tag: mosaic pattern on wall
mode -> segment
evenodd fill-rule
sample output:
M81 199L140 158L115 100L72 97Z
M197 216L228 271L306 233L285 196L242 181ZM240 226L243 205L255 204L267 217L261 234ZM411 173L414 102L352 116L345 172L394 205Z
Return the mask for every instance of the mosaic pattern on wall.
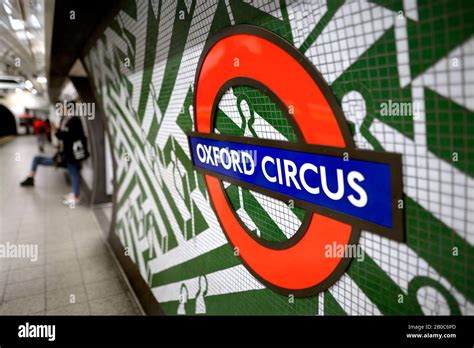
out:
M474 4L470 1L385 0L373 1L347 1L221 0L207 1L185 0L172 1L132 0L114 18L85 57L85 62L107 117L117 169L116 233L150 287L156 299L167 314L284 314L325 315L474 314L474 20ZM311 61L331 87L342 107L358 148L402 153L403 163L407 243L400 243L366 232L361 237L362 257L352 261L346 273L332 287L315 297L293 299L280 295L265 287L247 271L228 243L212 208L202 175L193 170L185 132L193 130L193 86L198 61L207 39L223 28L242 23L265 27L290 42ZM231 89L220 100L215 133L294 141L295 134L276 105L259 91L244 86ZM252 232L265 239L280 241L290 237L298 229L305 212L298 208L224 182L229 199L241 219Z

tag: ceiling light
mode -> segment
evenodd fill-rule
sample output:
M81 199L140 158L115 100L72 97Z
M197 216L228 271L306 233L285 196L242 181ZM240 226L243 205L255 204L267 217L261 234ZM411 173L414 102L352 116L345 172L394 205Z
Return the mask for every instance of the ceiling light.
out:
M39 83L43 83L41 84L47 83L47 81L46 77L40 76L38 77L37 78L37 82Z
M32 82L28 80L25 81L25 86L27 89L31 89L33 86Z
M23 93L23 90L20 88L16 88L15 91L18 95L19 94Z

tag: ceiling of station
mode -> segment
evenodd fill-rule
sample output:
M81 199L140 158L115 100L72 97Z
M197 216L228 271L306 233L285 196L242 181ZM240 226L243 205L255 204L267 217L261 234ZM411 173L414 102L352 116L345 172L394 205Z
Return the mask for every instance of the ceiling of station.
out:
M49 58L50 40L54 8L54 0L0 0L0 89L5 90L15 88L21 88L31 93L41 95L47 91L45 78L47 74L47 62Z

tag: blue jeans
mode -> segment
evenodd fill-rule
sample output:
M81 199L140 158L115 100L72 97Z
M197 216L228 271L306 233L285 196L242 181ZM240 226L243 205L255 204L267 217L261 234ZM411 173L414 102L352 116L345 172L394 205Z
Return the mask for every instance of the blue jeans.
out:
M68 172L70 176L73 192L75 196L79 196L80 194L80 166L78 163L72 162L68 162L67 165Z
M35 156L33 159L31 169L32 171L36 172L37 168L39 165L48 166L53 166L54 162L53 158L52 157L40 156Z

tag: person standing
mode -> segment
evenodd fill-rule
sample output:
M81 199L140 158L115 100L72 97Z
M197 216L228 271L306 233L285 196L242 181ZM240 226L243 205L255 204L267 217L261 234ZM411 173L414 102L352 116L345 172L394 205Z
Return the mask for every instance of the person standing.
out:
M44 148L46 141L46 133L47 127L46 123L43 119L39 118L36 118L33 123L33 131L36 136L37 136L38 142L39 151L42 153L44 152Z
M31 116L29 110L27 109L26 108L22 116L21 120L21 124L25 126L25 130L27 135L31 134L30 133Z
M63 123L64 125L54 135L63 142L63 159L70 177L72 188L72 192L64 198L63 204L67 205L76 204L76 205L80 203L80 179L81 161L87 158L88 155L86 146L87 142L80 117L71 116Z
M57 131L51 123L53 132L55 132L55 135L62 143L61 161L67 169L70 177L72 188L72 192L64 197L63 205L75 205L80 204L80 177L81 161L86 159L89 155L87 148L87 140L85 136L81 120L77 117L73 116L69 116L61 122L61 127ZM32 168L30 174L24 181L19 184L22 186L34 186L34 178L38 165L43 165L50 166L54 164L54 158L49 158L42 156L35 156L32 162Z

